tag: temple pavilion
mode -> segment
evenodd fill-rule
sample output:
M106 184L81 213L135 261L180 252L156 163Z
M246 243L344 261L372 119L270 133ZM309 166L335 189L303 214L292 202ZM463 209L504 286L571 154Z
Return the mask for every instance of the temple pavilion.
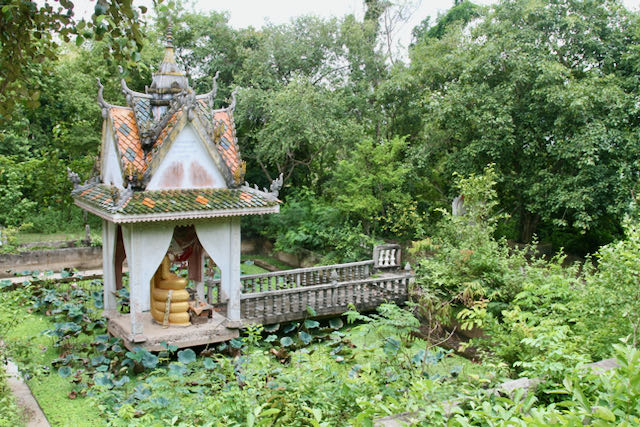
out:
M162 340L182 347L225 340L237 336L240 323L240 216L279 213L278 191L282 181L273 183L270 191L250 187L243 181L247 164L241 159L234 122L235 94L227 108L214 108L217 86L215 77L211 92L200 95L194 93L185 74L176 63L171 37L169 32L164 57L145 93L130 90L123 78L121 83L127 106L111 105L103 99L103 88L98 79L98 101L102 111L103 123L98 175L83 184L77 182L71 196L79 207L103 219L104 310L110 334L122 337L129 348L136 345L155 350ZM196 300L204 300L203 260L205 253L214 261L221 274L220 297L226 304L226 312L212 314L203 324L189 321L188 307ZM127 260L131 313L120 313L117 304L117 290L122 288L123 262ZM189 278L195 285L195 292L186 292L187 279L176 276L169 268L174 260L186 260Z

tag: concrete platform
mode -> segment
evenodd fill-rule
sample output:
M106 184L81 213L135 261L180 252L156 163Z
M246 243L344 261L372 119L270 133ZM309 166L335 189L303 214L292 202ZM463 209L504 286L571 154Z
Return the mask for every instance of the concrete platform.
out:
M131 350L135 347L141 347L151 351L159 351L163 350L161 343L173 344L181 348L226 341L238 337L240 332L236 329L226 328L227 318L215 312L208 323L183 327L170 327L166 328L152 321L151 313L143 313L143 335L134 338L131 332L131 324L130 315L116 312L104 312L108 320L107 327L109 334L122 338L126 347Z

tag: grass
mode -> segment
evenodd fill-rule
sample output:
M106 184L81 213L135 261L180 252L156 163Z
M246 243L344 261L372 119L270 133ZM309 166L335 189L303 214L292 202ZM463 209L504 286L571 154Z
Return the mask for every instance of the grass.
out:
M46 242L63 241L75 241L84 239L85 236L84 231L80 231L76 232L63 232L50 234L36 233L20 233L16 235L16 243L21 244Z
M32 392L52 426L73 426L77 427L102 425L101 417L97 409L90 405L87 398L79 396L74 400L67 398L72 388L72 383L58 375L55 371L51 372L48 368L40 375L34 375L27 382ZM24 312L24 317L4 338L15 360L21 368L26 367L51 367L51 361L58 357L58 351L53 345L53 338L43 335L42 331L53 326L45 317ZM80 340L89 341L89 337L83 336Z
M241 265L241 274L244 275L251 275L258 274L267 273L268 271L256 265L251 263L251 264L247 263L247 261L243 261Z

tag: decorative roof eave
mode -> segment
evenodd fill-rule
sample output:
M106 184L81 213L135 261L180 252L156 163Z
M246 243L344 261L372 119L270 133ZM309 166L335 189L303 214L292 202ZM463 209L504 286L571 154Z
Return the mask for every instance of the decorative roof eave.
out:
M226 107L221 108L217 109L212 109L212 113L214 114L218 112L228 112L232 113L235 111L236 103L236 97L238 92L238 88L237 87L232 91L231 96L231 100L230 104Z
M124 78L121 78L121 90L125 97L128 104L133 108L133 101L135 97L142 98L146 98L150 99L153 97L149 94L143 93L135 91L129 88ZM122 67L119 67L121 74L123 73Z
M200 219L232 217L252 215L262 215L266 214L279 213L280 209L279 205L255 208L244 208L219 210L197 211L172 212L166 213L136 214L121 214L119 213L111 214L94 206L87 204L75 199L74 201L76 205L101 218L111 222L119 224L124 223L152 222L167 221L190 220Z
M96 78L98 87L98 91L97 100L99 105L101 109L101 112L103 119L106 119L108 115L108 112L112 105L105 101L103 96L103 92L104 88L99 78Z
M199 113L194 108L194 117L192 121L193 126L197 133L204 142L207 151L222 174L228 187L231 188L235 188L239 186L235 181L232 172L229 167L223 159L217 148L215 141L213 141L205 123L207 122L201 118Z
M218 85L217 84L217 80L219 76L219 72L218 70L213 78L212 87L212 88L210 92L204 94L198 95L196 95L196 100L203 100L201 99L207 100L209 106L213 111L213 102L217 94Z

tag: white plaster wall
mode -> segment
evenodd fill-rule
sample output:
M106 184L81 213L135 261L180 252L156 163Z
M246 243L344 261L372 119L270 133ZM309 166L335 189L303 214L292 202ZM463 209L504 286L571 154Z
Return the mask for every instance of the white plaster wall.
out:
M118 157L119 156L114 139L111 126L107 125L106 128L104 157L102 167L102 180L105 184L114 185L120 188L123 188L123 180L120 161Z
M207 151L203 142L193 128L191 124L187 124L178 135L147 186L147 190L179 189L196 188L226 188L225 180Z

